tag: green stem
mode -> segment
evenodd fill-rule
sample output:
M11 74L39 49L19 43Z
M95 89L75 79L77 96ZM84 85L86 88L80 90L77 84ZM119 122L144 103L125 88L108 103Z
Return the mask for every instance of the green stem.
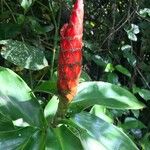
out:
M60 9L57 23L55 17L54 12L52 7L52 3L51 5L50 0L48 0L49 4L49 7L52 14L52 18L54 25L55 29L54 40L54 46L52 50L52 57L51 64L50 75L50 79L51 79L53 74L54 68L54 63L55 59L56 51L58 44L58 33L60 21L61 10L61 6Z
M58 108L55 116L54 117L53 123L52 123L55 128L64 118L65 120L65 118L67 111L69 103L64 99L61 97L60 96L59 101Z

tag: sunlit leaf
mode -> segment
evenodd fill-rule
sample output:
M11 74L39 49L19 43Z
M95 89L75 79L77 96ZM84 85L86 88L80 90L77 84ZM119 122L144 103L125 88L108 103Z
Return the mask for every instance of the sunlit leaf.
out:
M0 132L0 148L6 150L22 149L24 148L25 144L27 144L28 140L30 140L30 138L36 131L36 129L29 127L25 127L27 128L24 128L16 130L4 132Z
M59 103L58 97L54 96L53 96L48 103L45 108L44 111L45 119L46 117L49 122L52 121L53 118L56 113L58 107L58 103Z
M106 82L102 82L101 81L97 82L84 82L80 84L79 83L78 92L74 99L71 103L70 106L70 111L80 112L82 110L90 106L97 104L104 106L108 108L125 109L140 109L144 107L144 104L137 100L135 96L131 93L125 89L120 87L116 85L111 84Z
M129 39L133 41L137 41L137 37L134 33L130 32L127 32L128 36Z
M133 53L132 47L129 45L125 45L121 47L121 49L123 52L124 59L125 57L131 66L135 66L137 62L135 57Z
M138 149L134 143L129 139L129 137L118 128L111 124L106 122L103 120L95 116L88 113L82 112L82 113L74 115L72 118L72 119L81 129L85 129L84 130L80 130L79 135L80 138L83 146L85 150L95 150L96 147L96 150L116 150L116 149L120 150L124 150L128 149L133 150L138 150Z
M146 17L148 15L150 18L150 8L143 8L145 9L140 9L139 13L142 17Z
M9 69L8 69L1 67L0 68L0 113L4 114L5 115L9 118L14 121L21 118L26 122L33 126L42 127L45 125L44 116L40 106L36 98L31 91L31 90L23 80L15 73Z
M90 113L93 114L98 117L102 119L107 122L112 123L113 121L110 117L106 115L105 111L105 107L98 105L94 105L91 110Z
M112 64L110 63L108 63L105 69L105 72L113 72L115 70Z
M26 12L28 10L35 0L20 0L20 3L21 5L24 9Z
M21 67L28 69L35 70L39 70L49 65L44 55L43 51L35 47L29 45L23 42L16 41L10 40L2 40L1 42L0 40L0 45L2 45L1 55L7 60Z
M138 26L134 24L131 24L131 28L134 34L138 34L140 31Z
M128 33L127 34L129 39L133 41L137 41L136 33L137 35L140 31L138 26L134 24L131 24L131 28L129 30L127 29L124 30Z

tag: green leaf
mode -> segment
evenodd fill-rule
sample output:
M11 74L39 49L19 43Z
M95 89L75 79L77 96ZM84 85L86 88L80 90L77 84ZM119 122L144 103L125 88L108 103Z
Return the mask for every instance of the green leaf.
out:
M1 132L7 131L14 130L14 126L12 121L8 118L2 114L0 112L0 132L3 131Z
M47 128L47 132L46 130L47 134L45 146L45 150L61 150L61 147L55 133L53 129L51 128Z
M139 13L142 17L146 17L148 15L150 18L150 8L143 8L145 9L140 9Z
M51 94L56 95L58 95L57 86L57 81L58 75L57 77L57 72L58 71L54 72L52 79L53 80L43 81L34 89L34 92L42 92ZM87 73L83 71L82 72L80 78L80 82L91 81L91 79Z
M138 150L138 149L134 143L129 139L129 137L118 128L111 124L106 122L103 120L95 116L88 113L82 112L82 113L74 115L72 118L72 119L78 126L86 131L82 132L82 130L79 132L82 143L85 150L117 150L115 149L122 150L128 150L126 149L134 150Z
M45 144L46 136L45 132L39 130L35 132L30 138L26 144L24 144L24 148L22 149L27 150L45 150ZM18 147L20 148L23 146Z
M106 66L108 62L105 60L103 60L105 59L98 55L94 55L93 54L92 59L98 66L106 67Z
M131 77L131 73L124 67L121 65L117 65L115 66L116 70L129 77Z
M27 128L24 128L16 130L4 132L0 132L0 148L6 150L12 150L23 149L25 144L27 143L30 138L34 133L35 131L36 133L36 129L29 127L25 127Z
M25 12L28 10L35 0L21 0L20 3L23 8L24 8Z
M139 129L146 128L146 126L140 121L135 118L129 117L126 118L124 123L119 126L122 127L122 128L127 130L128 129Z
M139 88L135 85L133 85L132 90L134 94L138 93L140 89L141 88Z
M42 27L38 21L38 19L34 17L28 17L27 20L28 24L29 22L30 27L32 30L34 32L38 34L45 34L47 29L49 31L50 31L52 27L53 26L47 26L47 28L44 28L43 25Z
M105 110L106 111L105 109L106 108L100 105L94 105L90 111L91 114L93 114L98 117L102 119L107 122L112 123L113 123L112 117L111 119L108 115L107 117Z
M132 49L131 45L123 45L121 48L122 51L128 51Z
M113 72L115 70L112 64L110 63L108 63L105 69L105 72Z
M149 150L150 146L150 133L148 133L142 138L141 143L141 145L143 149L144 150Z
M91 79L89 75L84 71L82 71L80 78L80 82L91 81Z
M13 120L16 120L21 118L26 122L33 126L41 127L44 126L45 121L44 120L44 116L40 106L37 100L31 91L31 90L27 85L19 76L9 69L8 69L1 67L0 68L0 108L0 112Z
M138 34L140 31L138 26L134 24L131 24L131 29L134 34Z
M140 89L138 92L138 93L143 99L147 101L150 100L150 91L145 89Z
M14 64L27 69L35 70L39 70L49 65L44 55L43 51L35 47L29 45L23 42L16 41L10 40L2 40L1 42L0 40L0 45L2 45L2 48L1 53L2 57Z
M133 92L134 93L138 93L143 99L147 101L150 100L150 90L144 89L140 89L139 87L133 86L133 90L132 88Z
M131 24L131 28L129 30L125 29L126 33L127 31L128 37L129 39L133 41L137 41L136 33L137 35L140 31L139 32L139 27L137 25L133 24Z
M129 31L128 33L127 31L128 37L129 39L133 41L137 41L137 36L133 33Z
M49 136L47 140L46 150L83 150L83 149L81 145L80 141L67 127L63 126L61 126L61 127L53 129L54 132L53 132L49 130ZM52 144L51 142L52 140Z
M111 73L110 71L107 75L107 82L118 85L120 85L118 75L115 73Z
M85 48L86 48L92 51L95 50L99 48L99 44L97 42L96 44L96 40L94 43L89 40L90 41L85 41L84 39L84 44Z
M45 92L46 93L58 95L57 86L57 85L56 81L41 81L43 82L39 84L34 90L36 92Z
M123 54L124 58L126 58L130 65L134 67L135 66L137 61L136 60L135 56L133 55L133 51L131 46L129 45L125 45L121 47L122 52L123 50Z
M78 92L73 101L71 102L70 107L70 111L77 112L79 112L88 107L97 104L102 105L108 108L125 109L140 109L144 107L144 104L137 100L135 96L131 93L125 89L120 87L116 85L111 84L106 82L84 82L80 84L79 83Z
M52 121L53 118L56 113L58 107L58 103L59 103L58 97L54 96L53 96L46 106L44 110L44 113L45 117L48 121L48 122Z

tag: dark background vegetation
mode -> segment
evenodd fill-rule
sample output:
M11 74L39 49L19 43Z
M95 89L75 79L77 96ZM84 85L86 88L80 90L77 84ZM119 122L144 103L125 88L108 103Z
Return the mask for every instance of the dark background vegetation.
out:
M150 148L150 144L149 140L150 136L150 61L150 0L85 0L84 33L83 40L84 38L83 57L83 71L87 73L90 76L91 80L98 81L105 81L122 86L135 94L147 107L142 110L107 110L110 117L115 117L115 124L118 126L124 126L126 132L136 143L141 149L143 145ZM25 4L20 0L0 0L0 40L11 39L25 42L33 46L43 49L46 57L50 66L38 71L30 71L14 65L0 56L0 64L1 66L10 68L22 77L27 82L30 87L35 88L40 80L52 78L52 74L57 70L57 61L59 49L59 30L64 23L68 21L73 1L71 0L58 0L52 1L52 8L49 8L48 0L36 0L30 4L29 2ZM36 96L42 97L44 107L46 103L47 94L39 94Z

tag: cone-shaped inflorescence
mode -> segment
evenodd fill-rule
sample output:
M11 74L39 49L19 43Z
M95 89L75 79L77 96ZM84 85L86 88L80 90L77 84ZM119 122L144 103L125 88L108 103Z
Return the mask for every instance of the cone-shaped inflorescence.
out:
M61 28L60 35L61 33L60 49L58 65L58 81L57 86L58 84L58 90L61 97L64 100L68 103L73 99L76 94L77 90L77 86L79 81L80 73L81 75L82 63L82 47L83 23L83 17L84 13L83 8L83 0L77 0L75 4L74 5L70 18L69 23L66 24Z

